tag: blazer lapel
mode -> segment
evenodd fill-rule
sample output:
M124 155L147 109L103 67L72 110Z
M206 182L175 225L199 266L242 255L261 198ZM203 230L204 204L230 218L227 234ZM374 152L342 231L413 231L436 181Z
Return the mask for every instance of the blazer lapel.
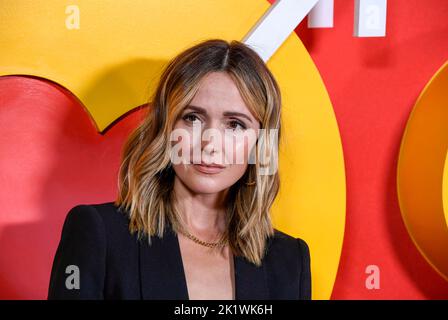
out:
M145 300L155 300L159 299L174 300L189 300L186 278L181 255L179 243L177 236L168 222L163 239L156 236L151 237L152 243L150 247L146 238L139 241L141 296ZM267 284L265 265L258 267L247 261L244 257L238 256L234 256L235 296L235 300L265 300L269 299L269 292Z
M269 300L269 292L267 284L266 272L264 263L259 267L257 267L241 256L234 256L235 284L235 300Z
M139 243L140 265L140 277L141 295L143 300L156 300L161 299L172 300L189 300L188 293L186 284L186 280L181 258L177 237L170 227L167 227L163 239L156 236L151 237L151 245L148 244L147 238L142 239Z

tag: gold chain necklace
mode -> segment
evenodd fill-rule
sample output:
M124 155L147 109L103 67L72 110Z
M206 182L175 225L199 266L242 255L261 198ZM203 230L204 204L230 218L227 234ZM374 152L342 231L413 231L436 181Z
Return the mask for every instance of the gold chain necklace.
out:
M223 246L227 243L227 239L225 238L220 241L216 242L206 242L199 239L187 231L185 230L181 230L181 233L196 243L197 243L204 246L212 248L219 246Z

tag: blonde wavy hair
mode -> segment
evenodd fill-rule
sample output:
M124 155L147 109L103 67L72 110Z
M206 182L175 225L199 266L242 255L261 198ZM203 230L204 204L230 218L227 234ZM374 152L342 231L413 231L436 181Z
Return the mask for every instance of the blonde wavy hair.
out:
M163 237L166 222L171 224L174 231L182 230L181 218L173 190L173 185L175 173L171 165L170 154L171 148L170 133L183 108L189 104L198 90L200 80L209 72L226 72L234 81L245 103L259 121L261 129L277 129L277 139L273 140L267 135L262 144L259 137L255 145L257 161L248 165L246 172L229 190L226 205L226 237L233 254L242 256L259 267L266 252L267 239L274 234L270 213L270 209L279 190L279 174L277 169L273 174L260 174L262 168L259 159L259 155L267 155L278 149L280 140L281 106L281 94L276 80L258 54L245 44L235 40L229 42L219 39L211 39L199 43L185 50L172 59L164 69L154 93L147 105L148 109L144 119L129 136L122 150L122 162L119 170L118 183L118 195L114 203L128 214L130 220L129 229L131 233L138 232L139 239L146 235L151 245L151 236Z

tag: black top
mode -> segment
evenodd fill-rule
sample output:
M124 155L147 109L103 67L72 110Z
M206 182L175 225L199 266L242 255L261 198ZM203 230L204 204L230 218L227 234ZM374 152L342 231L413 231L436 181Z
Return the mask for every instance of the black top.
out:
M69 212L64 223L60 242L55 255L49 284L48 299L189 299L185 275L177 235L168 223L163 238L152 236L150 246L146 237L139 241L135 232L132 236L128 229L129 218L111 202L107 203L75 206ZM299 299L311 299L311 284L309 248L305 241L299 238L295 238L275 229L275 235L269 238L267 244L267 253L260 268L240 256L234 256L235 288L236 300ZM79 274L79 288L73 286L75 273L70 265L78 266Z

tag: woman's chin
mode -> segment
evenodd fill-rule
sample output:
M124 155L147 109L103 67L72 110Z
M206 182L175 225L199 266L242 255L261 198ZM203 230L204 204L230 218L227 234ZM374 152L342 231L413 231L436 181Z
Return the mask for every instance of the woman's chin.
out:
M228 186L221 184L223 183L218 183L203 181L196 181L189 186L189 187L192 192L199 194L211 194L220 192L226 189L227 187Z

